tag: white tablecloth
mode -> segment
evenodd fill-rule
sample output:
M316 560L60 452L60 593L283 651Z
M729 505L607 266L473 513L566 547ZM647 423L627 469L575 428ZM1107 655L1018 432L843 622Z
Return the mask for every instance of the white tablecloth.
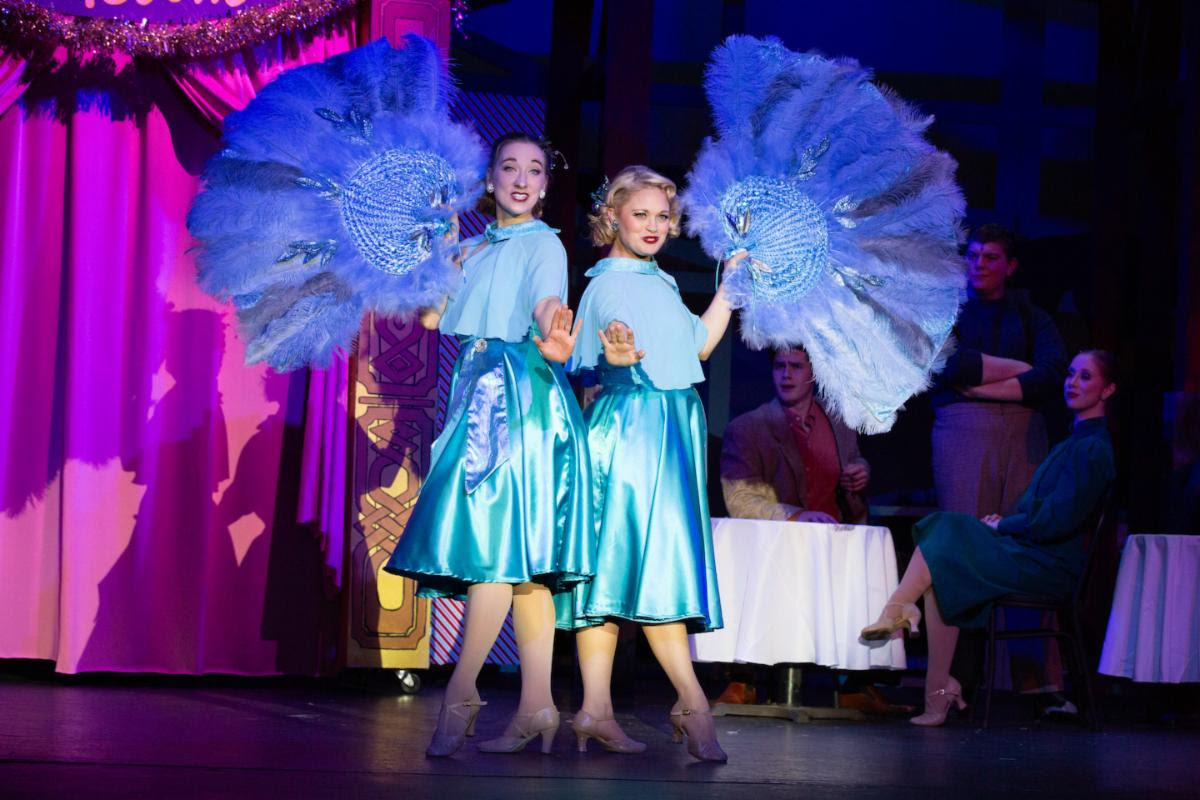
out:
M1200 682L1200 535L1135 534L1127 539L1121 559L1110 617L1099 667L1101 673L1146 682L1171 683Z
M719 587L725 626L722 630L691 636L692 656L699 661L760 663L811 663L843 669L906 668L902 639L868 644L859 640L860 629L876 620L898 582L893 542L888 528L719 518L712 521Z

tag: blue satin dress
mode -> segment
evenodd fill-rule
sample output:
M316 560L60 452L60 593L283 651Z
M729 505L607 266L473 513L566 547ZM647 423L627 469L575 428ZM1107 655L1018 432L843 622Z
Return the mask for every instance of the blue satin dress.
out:
M460 353L455 365L444 430L434 443L430 468L407 526L385 570L417 580L419 597L464 596L471 584L541 582L558 593L594 574L595 536L590 500L590 464L582 415L561 366L545 362L532 341L534 306L547 296L566 297L566 256L554 230L538 220L498 229L492 224L484 235L464 242L464 281L448 303L439 328L460 338Z
M692 633L722 628L722 624L706 488L707 427L703 406L693 384L705 379L697 355L708 335L703 323L683 305L675 281L652 262L610 257L599 262L587 275L592 278L580 303L581 333L568 369L580 370L603 387L585 414L593 474L593 505L599 536L595 578L555 598L559 627L586 627L602 623L607 618L620 618L648 624L683 621ZM610 368L604 360L597 333L615 319L629 325L646 357L634 368Z

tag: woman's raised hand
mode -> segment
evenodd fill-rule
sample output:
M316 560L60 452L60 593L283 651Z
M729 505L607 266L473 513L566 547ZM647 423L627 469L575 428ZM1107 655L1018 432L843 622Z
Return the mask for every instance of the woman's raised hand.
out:
M645 356L645 351L636 349L633 331L622 322L613 320L606 329L598 331L604 350L605 359L611 366L618 367L633 366L642 360Z
M574 348L579 329L578 323L572 327L573 311L564 304L560 304L554 311L549 331L547 331L545 339L535 334L532 339L544 359L562 364L568 360Z
M721 281L723 284L733 274L741 268L743 262L749 255L748 250L738 250L723 262ZM765 271L770 271L764 264L761 268Z

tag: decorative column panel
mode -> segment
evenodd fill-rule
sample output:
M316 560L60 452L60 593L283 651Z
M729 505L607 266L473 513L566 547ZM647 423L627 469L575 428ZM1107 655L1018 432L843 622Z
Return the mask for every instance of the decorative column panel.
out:
M354 410L350 474L349 583L346 665L352 667L425 668L429 662L429 602L415 597L416 583L382 571L404 529L428 466L437 410L440 337L421 328L417 323L371 316L363 323L357 353L351 364L351 406ZM448 50L450 34L450 0L373 0L370 11L370 38L385 36L395 45L406 33L418 33L436 42L443 51Z

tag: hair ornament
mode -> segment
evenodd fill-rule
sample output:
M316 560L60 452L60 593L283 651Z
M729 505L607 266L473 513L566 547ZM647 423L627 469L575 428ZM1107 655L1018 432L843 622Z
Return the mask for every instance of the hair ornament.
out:
M609 192L610 184L608 177L604 176L602 183L591 193L592 206L591 206L593 213L598 213L606 204L608 192Z

